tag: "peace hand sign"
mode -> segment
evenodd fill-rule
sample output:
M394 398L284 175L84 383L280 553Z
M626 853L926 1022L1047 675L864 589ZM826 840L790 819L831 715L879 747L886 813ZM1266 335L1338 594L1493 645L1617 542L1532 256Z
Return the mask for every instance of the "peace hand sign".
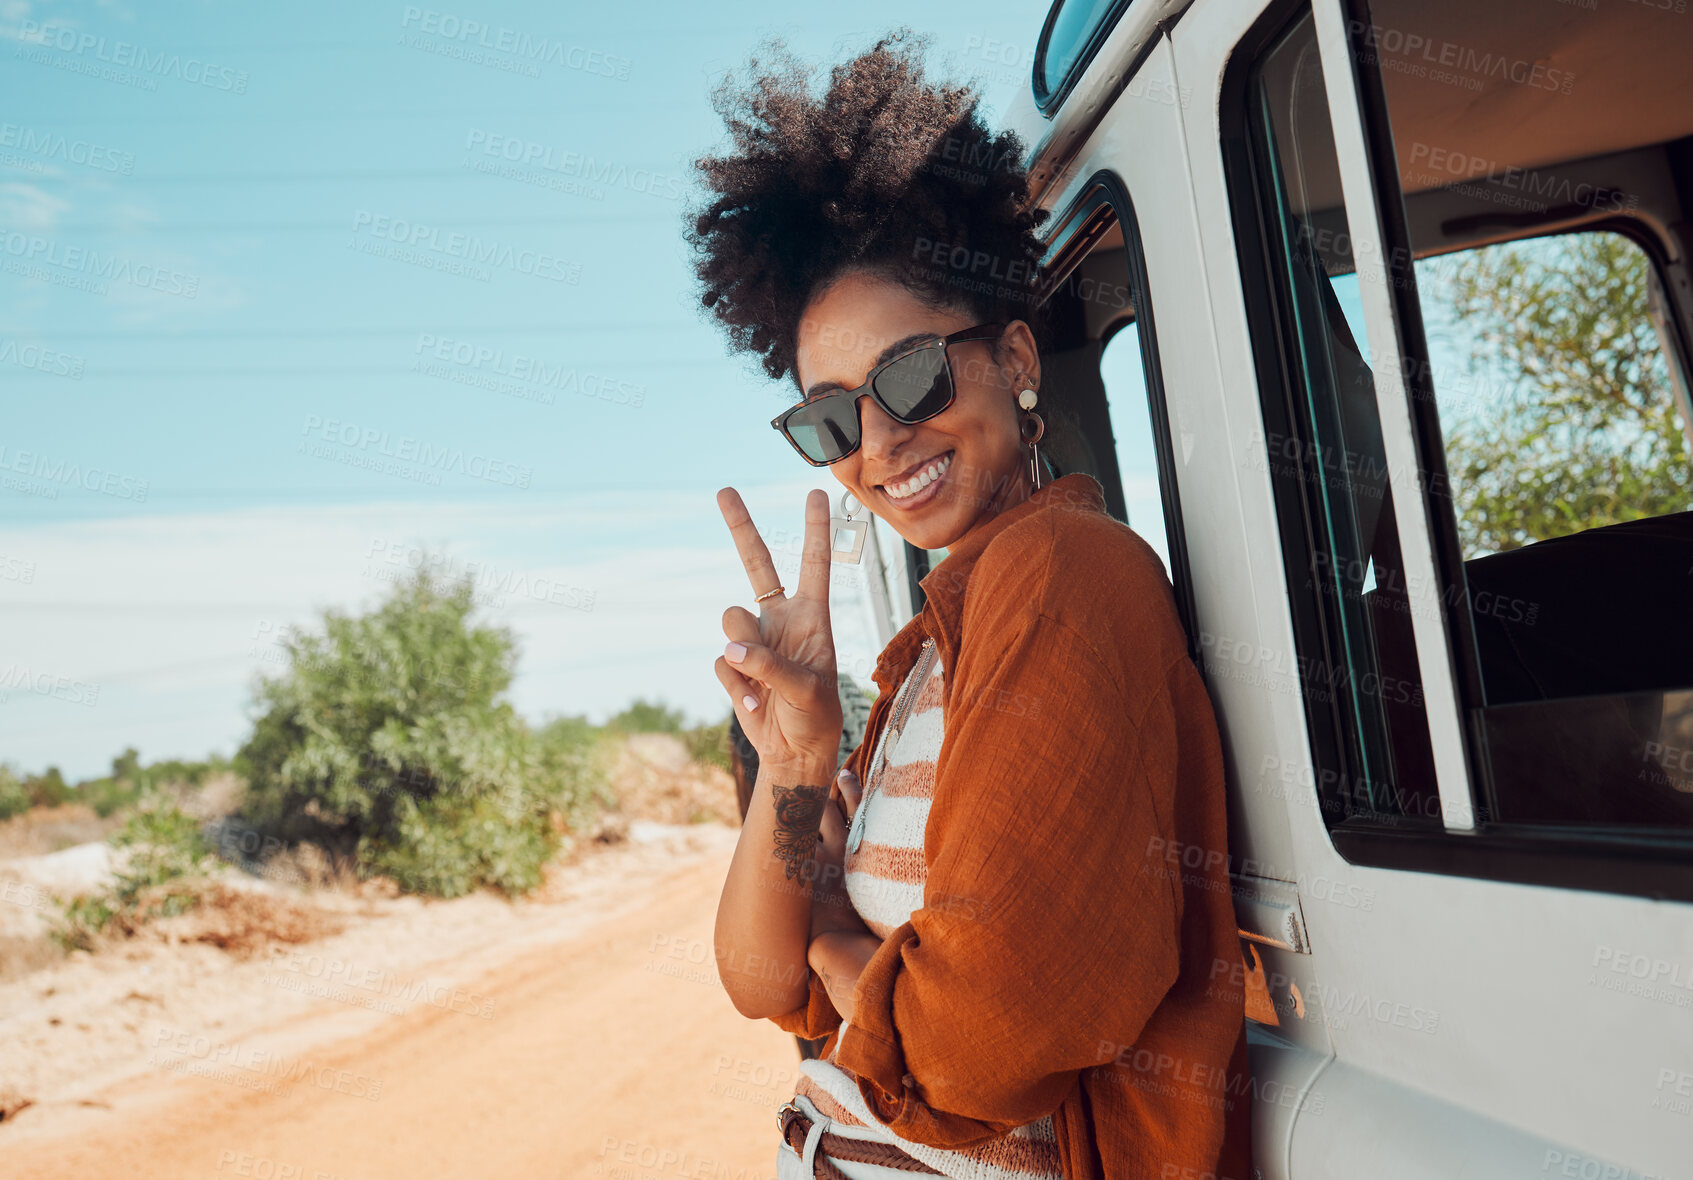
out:
M826 768L826 783L838 764L843 724L828 601L831 568L828 495L819 488L808 492L799 585L794 592L763 599L758 617L738 605L725 610L722 627L730 642L714 668L730 697L742 729L759 754L761 766ZM756 595L775 590L780 583L770 554L735 488L720 489L717 500Z

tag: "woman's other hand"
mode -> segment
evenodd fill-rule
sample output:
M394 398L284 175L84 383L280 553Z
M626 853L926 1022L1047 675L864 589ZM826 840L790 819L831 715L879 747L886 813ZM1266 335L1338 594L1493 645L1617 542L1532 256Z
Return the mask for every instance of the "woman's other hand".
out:
M813 883L811 929L811 938L827 932L869 933L869 929L852 905L846 891L844 877L845 840L860 796L855 775L844 769L837 777L822 819L814 857L816 873Z
M837 766L842 735L842 717L828 601L831 568L828 495L820 489L811 490L805 502L805 527L798 586L759 604L759 615L735 605L724 611L723 630L729 642L714 667L748 739L771 768ZM719 506L756 595L781 584L771 556L736 489L729 487L718 492Z

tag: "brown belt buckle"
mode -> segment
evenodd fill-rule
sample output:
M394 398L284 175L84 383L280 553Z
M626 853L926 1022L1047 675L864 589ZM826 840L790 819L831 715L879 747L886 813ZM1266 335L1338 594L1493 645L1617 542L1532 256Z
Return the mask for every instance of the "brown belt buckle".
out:
M788 1133L794 1119L807 1117L802 1109L791 1100L784 1103L776 1112L782 1138L785 1144L788 1140Z

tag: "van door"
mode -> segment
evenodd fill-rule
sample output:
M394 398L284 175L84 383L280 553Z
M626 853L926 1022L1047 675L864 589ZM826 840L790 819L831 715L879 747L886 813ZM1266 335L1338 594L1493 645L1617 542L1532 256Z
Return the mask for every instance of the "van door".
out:
M1588 60L1613 63L1577 105L1549 73L1601 10L1543 6L1385 5L1196 0L1172 33L1175 77L1218 101L1194 105L1184 123L1225 412L1205 420L1203 449L1230 452L1234 520L1219 495L1202 519L1184 495L1190 548L1204 527L1238 540L1230 576L1259 589L1253 612L1199 607L1200 624L1218 635L1207 660L1242 797L1282 803L1311 974L1283 1028L1319 1024L1334 1052L1291 1117L1285 1144L1257 1135L1264 1177L1693 1176L1693 781L1674 756L1693 722L1693 662L1654 659L1654 650L1686 651L1689 612L1668 608L1693 516L1681 513L1526 538L1486 554L1465 547L1486 480L1469 466L1448 471L1447 416L1460 374L1432 360L1422 313L1432 274L1417 257L1453 245L1412 239L1400 177L1415 152L1456 151L1479 126L1492 128L1505 177L1546 164L1511 153L1583 136L1602 149L1604 128L1634 128L1669 161L1684 160L1677 71L1666 70L1655 122L1635 119L1641 68L1693 50L1688 31L1649 13L1611 13ZM1653 227L1687 222L1686 169L1668 183L1676 209L1625 228L1675 262L1687 245ZM1502 239L1525 223L1494 207L1487 233ZM1685 387L1684 340L1660 360ZM1585 638L1596 627L1621 638L1596 658ZM1594 111L1607 94L1636 97L1605 119ZM1390 105L1388 75L1418 83ZM1568 294L1572 317L1599 314ZM1256 676L1258 692L1230 689Z

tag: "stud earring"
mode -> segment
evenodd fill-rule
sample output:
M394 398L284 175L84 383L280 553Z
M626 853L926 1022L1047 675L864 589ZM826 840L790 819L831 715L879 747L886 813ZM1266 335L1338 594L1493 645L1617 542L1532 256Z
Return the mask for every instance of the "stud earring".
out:
M830 539L831 561L841 563L860 564L869 527L869 521L852 519L864 507L850 491L844 491L840 499L840 511L842 515L832 516L830 520Z

